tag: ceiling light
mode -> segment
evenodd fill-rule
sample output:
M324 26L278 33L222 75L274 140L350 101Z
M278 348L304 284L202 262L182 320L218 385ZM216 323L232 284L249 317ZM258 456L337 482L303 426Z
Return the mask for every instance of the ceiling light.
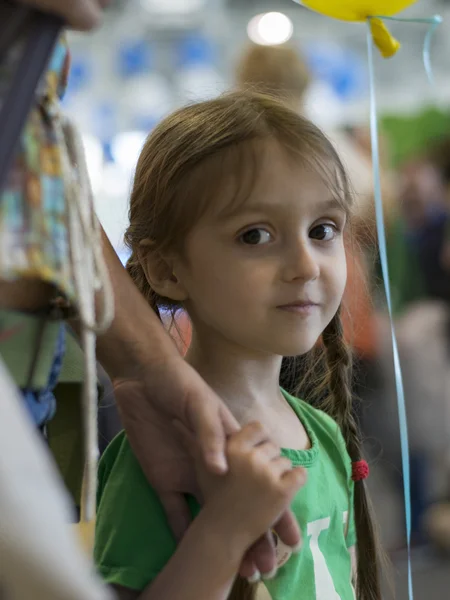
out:
M147 10L152 13L163 14L184 14L184 15L197 12L205 6L205 0L141 0L141 5Z
M262 45L278 45L286 42L292 37L293 31L293 23L285 14L278 12L270 12L254 16L250 21L247 28L248 36L254 43Z

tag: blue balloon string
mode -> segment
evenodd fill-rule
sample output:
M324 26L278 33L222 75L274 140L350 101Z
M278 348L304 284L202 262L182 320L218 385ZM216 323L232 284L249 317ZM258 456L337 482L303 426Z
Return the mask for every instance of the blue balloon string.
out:
M378 137L378 126L375 85L374 62L373 42L369 18L367 39L368 43L369 76L370 88L370 119L374 184L374 191L376 214L376 221L381 265L390 322L391 337L393 353L395 381L397 397L400 431L404 493L408 565L408 584L409 600L413 600L413 592L411 554L411 505L410 482L410 467L408 433L406 410L402 375L394 323L393 305L391 293L387 253L386 235L384 224L384 213L382 199Z
M431 44L437 29L443 21L442 17L439 15L434 15L433 17L423 18L410 18L381 16L383 15L375 17L382 20L386 20L398 22L403 22L421 24L429 24L430 26L424 41L423 52L423 60L428 79L433 86L434 84L434 80L431 63Z

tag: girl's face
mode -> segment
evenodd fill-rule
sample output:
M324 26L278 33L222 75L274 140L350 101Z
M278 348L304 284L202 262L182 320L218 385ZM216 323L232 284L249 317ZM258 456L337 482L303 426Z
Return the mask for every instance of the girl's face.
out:
M227 213L227 189L222 189L210 200L216 204L192 229L186 240L184 256L173 263L173 271L185 298L184 304L192 320L196 337L211 340L212 336L237 346L252 354L272 354L284 356L304 354L312 348L340 305L346 282L346 263L343 235L347 217L318 175L297 165L276 143L262 143L263 163L251 193L240 205Z

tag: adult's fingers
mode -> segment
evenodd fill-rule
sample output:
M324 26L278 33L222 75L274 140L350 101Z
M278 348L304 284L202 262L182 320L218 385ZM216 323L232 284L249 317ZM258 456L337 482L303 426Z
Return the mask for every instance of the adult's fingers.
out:
M98 0L59 0L61 5L62 5L61 10L69 25L73 28L82 31L88 31L99 26L102 20L103 12L103 7Z
M204 461L207 467L213 472L220 474L227 472L228 466L226 456L226 446L227 436L239 429L238 423L212 390L205 386L205 394L195 402L188 402L188 422L191 431L198 443Z
M282 515L278 522L275 524L274 529L282 542L286 545L294 549L298 549L301 545L302 541L300 527L294 515L291 510L286 510Z
M276 552L274 540L272 533L268 532L262 538L261 537L251 549L251 554L254 563L258 571L261 573L262 577L272 576L275 574L277 566L276 561Z
M185 498L183 494L172 492L163 492L159 494L159 498L164 508L168 521L173 533L177 540L181 539L190 525L192 520L192 518Z
M199 451L198 443L197 443L196 439L186 426L180 421L177 419L173 421L173 422L181 441L184 447L188 453L192 458L197 459Z
M223 425L226 436L229 436L235 433L241 429L241 427L231 412L223 402L219 408L220 415Z
M260 538L248 551L241 565L240 571L240 575L247 579L252 579L257 574L261 574L262 577L272 576L276 570L276 554L274 542L272 534L269 532Z
M102 16L102 9L110 2L106 0L20 0L22 3L38 9L44 12L52 13L62 17L70 27L83 31L87 31L96 27L100 24Z
M253 555L251 549L249 549L242 562L240 568L239 573L241 577L250 580L255 579L259 579L260 575L259 571L257 569L253 559Z

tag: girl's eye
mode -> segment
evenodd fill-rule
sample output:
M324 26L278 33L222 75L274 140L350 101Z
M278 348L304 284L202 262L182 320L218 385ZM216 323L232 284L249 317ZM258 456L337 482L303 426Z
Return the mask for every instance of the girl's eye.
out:
M245 244L250 245L260 245L269 243L272 239L272 235L266 230L261 228L257 228L249 230L240 236L240 240Z
M311 229L310 234L310 238L320 241L330 241L334 240L337 234L337 229L334 225L330 224L320 224Z

